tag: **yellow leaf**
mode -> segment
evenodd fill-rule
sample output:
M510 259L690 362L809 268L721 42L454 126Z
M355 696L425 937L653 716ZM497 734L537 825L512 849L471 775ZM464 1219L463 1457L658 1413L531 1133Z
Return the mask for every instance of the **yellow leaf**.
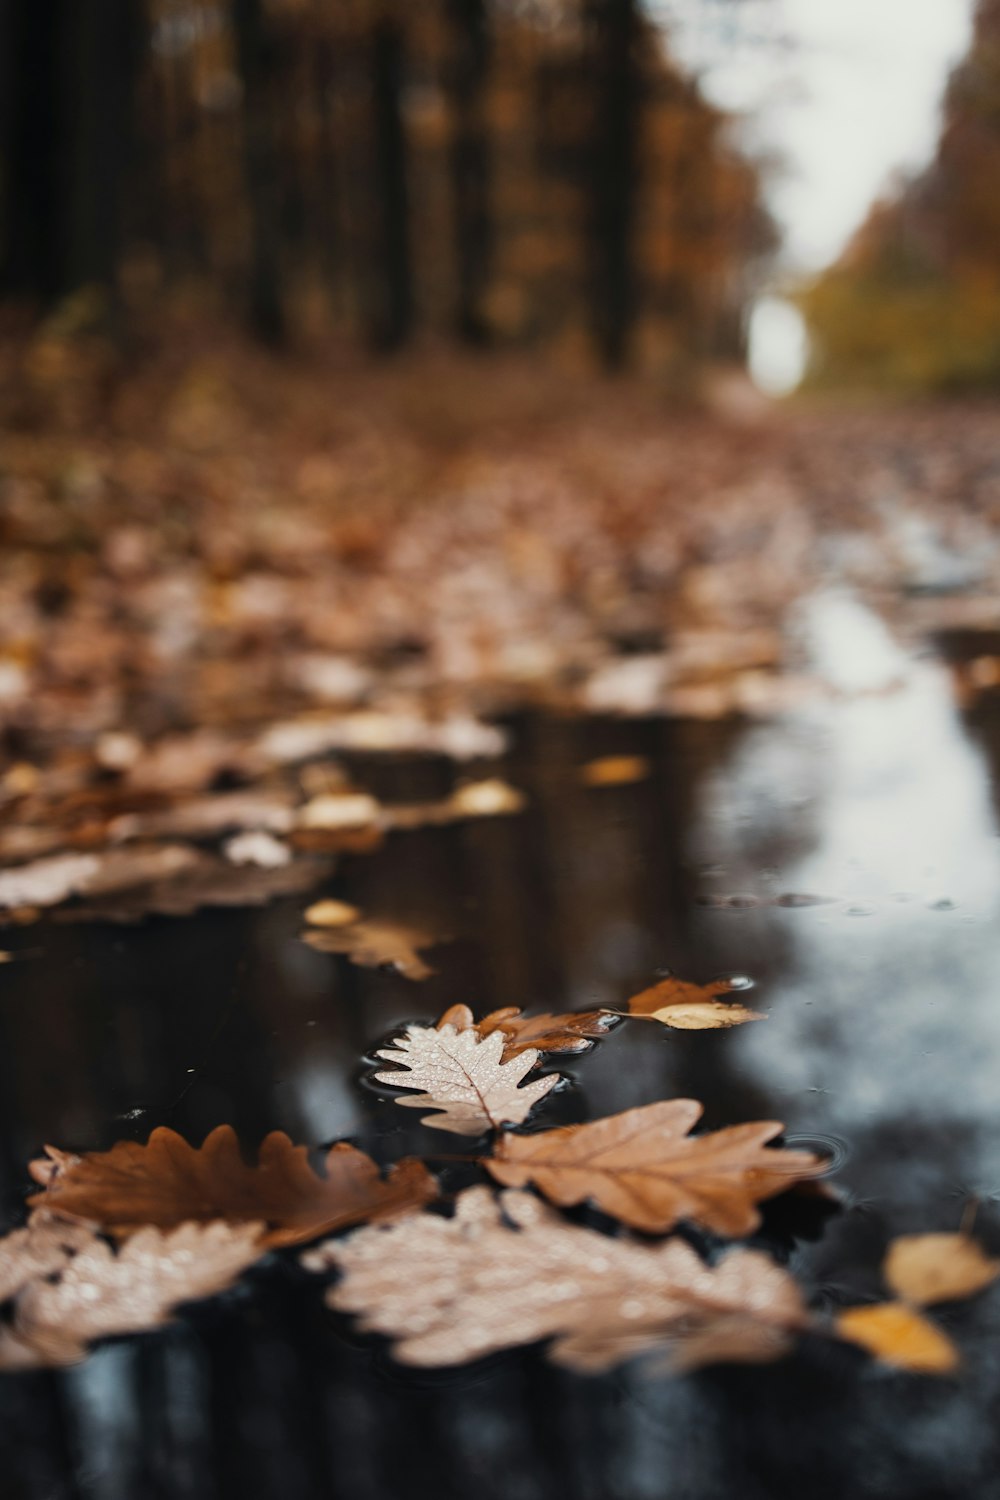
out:
M960 1361L958 1350L947 1336L918 1312L899 1302L889 1302L866 1306L849 1308L838 1314L835 1325L842 1337L861 1346L878 1359L897 1368L920 1373L948 1373L957 1368Z
M884 1268L885 1279L893 1292L907 1301L921 1306L970 1296L986 1287L1000 1275L1000 1262L987 1257L976 1241L961 1233L930 1233L898 1237L890 1245Z

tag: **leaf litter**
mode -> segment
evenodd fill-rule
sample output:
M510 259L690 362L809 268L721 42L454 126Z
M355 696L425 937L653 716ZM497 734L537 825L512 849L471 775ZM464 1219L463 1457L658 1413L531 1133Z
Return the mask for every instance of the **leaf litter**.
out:
M884 1274L896 1300L841 1310L829 1319L811 1314L796 1281L764 1252L737 1247L710 1264L672 1230L684 1222L728 1238L745 1238L760 1225L758 1204L792 1187L811 1184L829 1165L814 1153L772 1146L783 1129L779 1122L752 1122L692 1136L703 1107L695 1100L666 1100L584 1124L523 1132L518 1129L560 1080L554 1074L525 1081L545 1051L573 1053L589 1047L625 1017L607 1010L528 1017L517 1007L504 1007L475 1022L470 1007L453 1005L434 1026L411 1025L377 1056L397 1066L374 1075L383 1085L420 1092L395 1102L429 1111L422 1124L492 1140L470 1158L501 1190L479 1185L458 1192L451 1216L436 1210L440 1187L423 1162L406 1157L384 1171L348 1141L330 1146L318 1174L303 1147L274 1131L248 1164L231 1127L221 1125L196 1149L168 1128L155 1129L146 1144L121 1140L106 1152L69 1153L51 1147L29 1167L42 1191L28 1200L29 1222L0 1240L0 1369L21 1369L77 1362L96 1339L158 1327L182 1304L222 1291L263 1254L350 1229L347 1238L326 1239L302 1259L310 1271L337 1270L342 1279L326 1292L331 1308L360 1316L362 1329L387 1335L400 1362L424 1365L460 1364L517 1344L548 1341L550 1358L586 1374L639 1358L653 1371L681 1371L720 1361L765 1362L781 1357L804 1330L860 1345L882 1362L917 1373L949 1373L959 1364L958 1349L921 1308L935 1302L974 1295L996 1279L1000 1266L964 1233L905 1236L891 1243ZM590 1203L623 1226L614 1235L566 1220L557 1210ZM356 921L353 909L331 899L313 911L336 934Z

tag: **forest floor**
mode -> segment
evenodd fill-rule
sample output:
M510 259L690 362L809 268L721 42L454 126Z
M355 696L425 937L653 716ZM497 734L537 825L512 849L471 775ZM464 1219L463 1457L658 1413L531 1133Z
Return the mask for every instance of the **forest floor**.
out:
M431 357L356 367L281 359L205 336L180 340L126 373L101 354L54 340L3 346L2 527L0 701L9 767L1 786L7 818L0 859L7 866L132 839L193 831L166 815L181 802L222 790L275 794L280 813L249 800L237 826L283 828L292 809L331 789L299 774L306 761L339 750L429 749L465 761L499 752L505 737L490 721L527 706L586 713L714 718L775 713L831 686L818 680L800 626L802 601L832 587L851 590L909 640L946 629L1000 627L1000 457L993 410L983 407L746 409L728 416L672 406L652 384L547 372L516 360ZM53 879L44 863L40 881L13 879L0 905L29 910L80 889L76 864ZM962 667L962 692L990 689L1000 677L997 659L985 649ZM297 840L312 851L343 836L340 811ZM155 862L122 869L116 889L160 871ZM268 876L280 888L295 887L294 867ZM200 810L214 828L224 813Z

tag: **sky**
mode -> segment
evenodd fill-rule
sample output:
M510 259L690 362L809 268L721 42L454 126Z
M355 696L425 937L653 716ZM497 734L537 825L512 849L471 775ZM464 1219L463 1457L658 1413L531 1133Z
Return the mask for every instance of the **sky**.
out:
M835 259L874 201L898 173L919 169L932 155L937 136L940 100L950 70L966 50L970 36L972 0L651 0L651 6L671 27L675 52L702 72L704 90L712 100L743 115L748 143L778 161L768 197L784 237L784 250L776 272L776 283L814 271ZM803 359L802 330L793 311L770 295L755 317L754 343L766 345L790 370L774 374L777 388Z

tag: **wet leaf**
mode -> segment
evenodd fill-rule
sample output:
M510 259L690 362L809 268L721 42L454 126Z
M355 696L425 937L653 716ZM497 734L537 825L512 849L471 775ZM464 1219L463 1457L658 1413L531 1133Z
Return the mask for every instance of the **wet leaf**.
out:
M509 1060L531 1047L541 1053L576 1053L589 1050L595 1040L603 1037L617 1024L618 1018L610 1012L599 1010L554 1015L547 1013L536 1016L525 1016L518 1006L501 1008L476 1021L470 1008L461 1004L450 1007L437 1022L438 1029L448 1024L461 1031L474 1027L480 1036L487 1036L498 1030L504 1034L503 1061Z
M968 1236L960 1233L929 1233L897 1237L890 1245L884 1265L884 1277L891 1290L905 1301L921 1306L971 1296L992 1283L1000 1273L1000 1262L986 1256L979 1244Z
M323 926L317 929L307 929L302 935L303 941L321 953L344 954L354 963L369 968L392 967L408 979L419 981L430 977L434 971L420 956L419 949L432 946L441 940L407 924L372 918L364 918L344 925Z
M639 1355L657 1355L658 1365L681 1370L723 1360L771 1360L785 1352L808 1318L793 1278L758 1251L734 1250L711 1269L679 1238L654 1246L604 1235L567 1222L528 1194L505 1193L500 1204L486 1188L473 1187L459 1195L454 1218L418 1214L401 1225L362 1229L345 1240L323 1244L302 1259L311 1270L336 1267L344 1278L326 1294L331 1307L360 1316L362 1329L391 1337L396 1358L414 1366L458 1365L502 1349L551 1338L550 1356L561 1364L583 1371L603 1370Z
M306 921L312 925L323 927L340 927L354 924L361 918L361 912L357 907L335 899L324 899L310 906L304 914Z
M68 1255L83 1247L92 1237L92 1231L86 1226L65 1221L44 1213L35 1212L26 1227L12 1231L0 1239L0 1303L14 1296L33 1279L49 1275L63 1265Z
M88 1343L103 1337L146 1330L167 1322L176 1305L208 1297L225 1289L262 1254L261 1224L248 1223L185 1223L166 1233L154 1227L143 1227L118 1251L93 1235L48 1276L35 1278L23 1288L16 1302L13 1337L20 1349L1 1351L11 1363L26 1349L32 1362L43 1365L71 1364L85 1357Z
M330 860L303 857L275 867L263 868L257 865L233 865L226 859L198 852L196 861L182 868L178 878L164 878L86 900L83 904L67 907L57 914L61 920L72 921L98 920L136 922L150 915L187 916L204 907L234 907L262 905L283 895L299 894L316 886L332 873Z
M638 755L620 755L604 757L590 761L581 768L580 778L585 785L595 787L605 787L632 784L647 778L650 773L650 762L646 757Z
M398 1105L440 1111L423 1117L421 1124L466 1135L477 1135L503 1124L523 1122L531 1109L558 1081L556 1074L522 1085L522 1080L537 1062L538 1052L529 1048L511 1061L503 1061L505 1038L500 1030L482 1039L474 1029L459 1030L449 1023L436 1028L409 1025L394 1046L379 1050L376 1056L399 1065L398 1070L375 1073L377 1081L401 1088L422 1090L417 1097L398 1097Z
M675 1099L638 1108L593 1122L527 1135L507 1134L500 1139L495 1155L483 1164L506 1187L534 1186L564 1208L589 1201L631 1227L661 1234L687 1219L715 1232L732 1237L751 1234L761 1221L755 1205L825 1170L825 1164L813 1153L764 1149L784 1128L779 1122L752 1122L693 1137L688 1134L702 1115L702 1105L695 1100Z
M959 1352L950 1339L936 1326L903 1302L887 1302L845 1309L836 1315L835 1326L841 1337L862 1347L884 1363L916 1373L945 1374L957 1369L960 1361Z
M730 994L739 987L726 978L701 985L681 980L671 975L628 1000L628 1015L658 1021L671 1028L689 1030L723 1029L753 1021L766 1019L765 1014L750 1009L740 1003L726 1003L716 997Z
M271 1132L261 1145L256 1166L246 1165L233 1127L222 1124L196 1149L170 1128L154 1129L146 1145L121 1140L108 1151L75 1156L47 1146L47 1156L30 1163L31 1176L45 1188L28 1202L67 1217L93 1222L115 1236L128 1236L147 1224L166 1229L187 1221L223 1219L230 1223L261 1221L266 1227L263 1244L275 1246L299 1243L366 1218L390 1215L421 1205L437 1193L434 1180L419 1161L408 1158L396 1164L384 1179L372 1159L345 1142L332 1147L326 1155L322 1177L310 1167L306 1146L294 1145L283 1132Z

